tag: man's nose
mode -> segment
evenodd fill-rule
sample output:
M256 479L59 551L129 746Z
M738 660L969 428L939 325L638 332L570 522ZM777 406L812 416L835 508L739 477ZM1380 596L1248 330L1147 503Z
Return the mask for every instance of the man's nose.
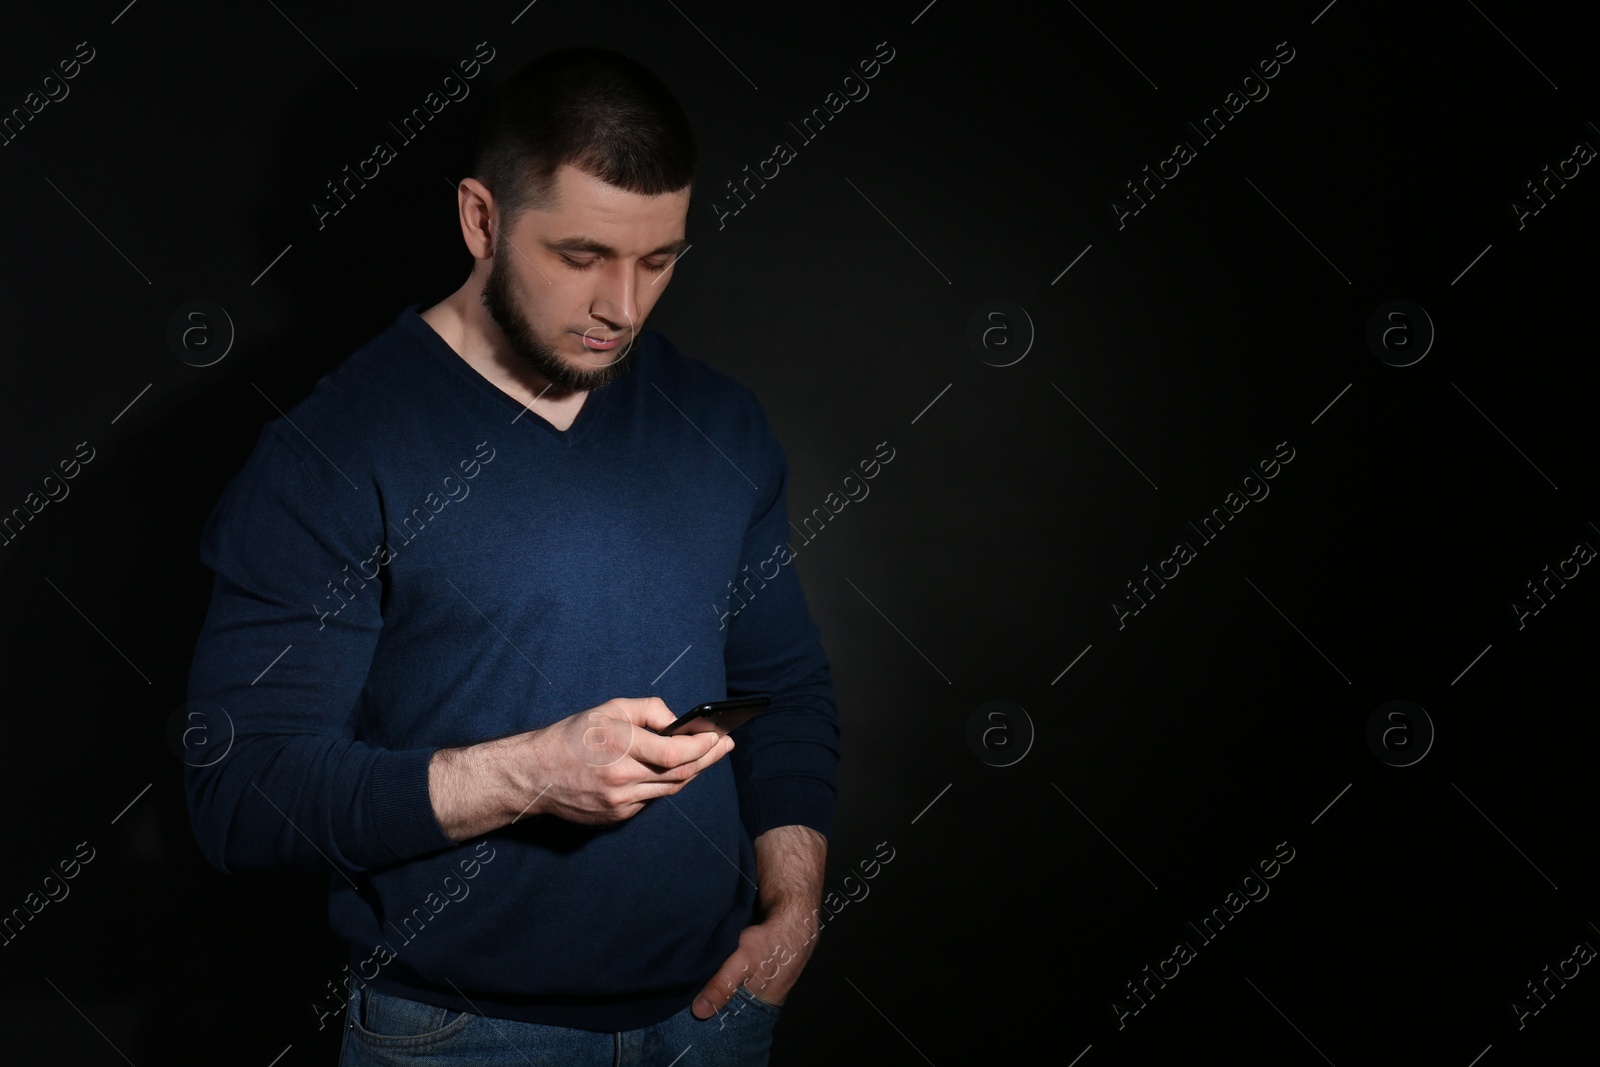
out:
M637 320L638 285L636 275L629 264L619 263L613 266L608 264L608 269L600 279L591 304L591 313L617 329L630 329Z

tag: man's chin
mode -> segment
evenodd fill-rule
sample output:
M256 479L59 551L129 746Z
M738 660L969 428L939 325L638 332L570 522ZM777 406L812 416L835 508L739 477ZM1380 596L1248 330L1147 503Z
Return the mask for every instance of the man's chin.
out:
M631 357L631 352L625 352L611 362L599 365L582 358L561 360L562 374L549 374L550 368L540 365L535 361L529 361L537 372L550 381L552 393L567 394L575 392L591 392L610 384L627 371Z
M613 380L627 367L637 347L637 339L631 338L623 347L607 352L595 352L584 348L575 361L577 365L573 369L583 375L606 381Z

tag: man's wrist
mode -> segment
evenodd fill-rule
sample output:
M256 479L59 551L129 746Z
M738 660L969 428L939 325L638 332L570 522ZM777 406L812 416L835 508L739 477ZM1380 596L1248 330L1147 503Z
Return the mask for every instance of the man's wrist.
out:
M755 920L763 925L793 931L798 930L803 932L803 939L810 936L819 924L817 917L822 911L821 900L807 901L797 897L788 897L771 904L761 901L756 911Z
M536 781L531 771L544 765L534 750L543 731L539 729L513 735L486 743L493 747L486 757L501 804L501 826L544 812L541 801L550 782Z

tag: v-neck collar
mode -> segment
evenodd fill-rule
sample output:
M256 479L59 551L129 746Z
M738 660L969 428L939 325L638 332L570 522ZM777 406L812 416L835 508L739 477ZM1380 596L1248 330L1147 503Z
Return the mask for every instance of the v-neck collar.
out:
M529 432L543 432L569 447L587 433L590 426L597 421L610 393L614 391L611 384L589 392L573 421L565 430L558 428L531 408L526 407L490 381L449 345L420 314L422 304L407 305L401 316L421 338L425 348L440 359L480 394L485 395L507 413L514 424L533 427Z

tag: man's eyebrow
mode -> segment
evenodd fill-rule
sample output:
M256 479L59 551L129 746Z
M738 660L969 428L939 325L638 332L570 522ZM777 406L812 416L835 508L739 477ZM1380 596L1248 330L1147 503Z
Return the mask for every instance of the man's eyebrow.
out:
M617 255L616 249L596 239L580 235L576 235L558 239L541 241L548 250L559 252L584 252L608 257ZM688 245L686 238L679 238L662 245L646 254L647 256L666 255L679 255Z

